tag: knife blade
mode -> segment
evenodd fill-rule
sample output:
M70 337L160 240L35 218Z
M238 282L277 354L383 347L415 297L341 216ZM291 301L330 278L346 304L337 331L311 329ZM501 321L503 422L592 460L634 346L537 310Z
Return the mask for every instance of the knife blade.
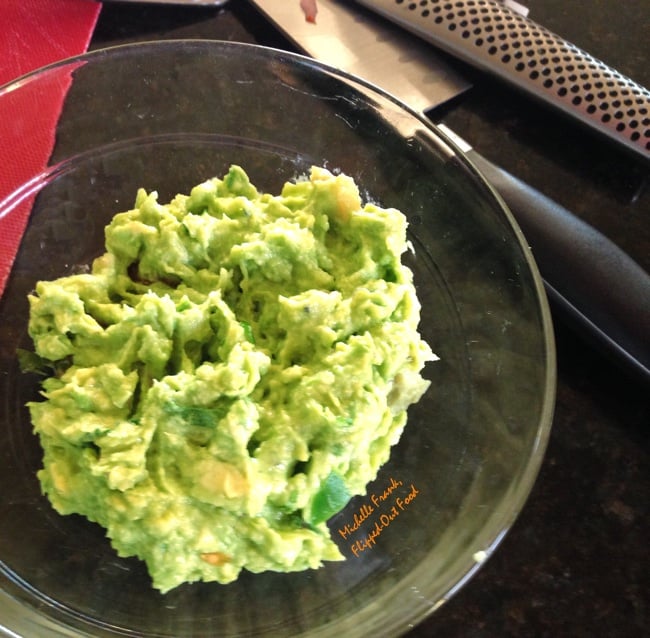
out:
M465 92L472 85L445 62L431 45L417 39L370 13L333 0L318 0L317 24L308 22L299 7L298 0L256 0L254 4L273 22L283 30L288 38L304 52L315 59L324 61L353 75L357 75L395 95L419 111L424 111L436 107Z
M438 124L438 128L454 148L473 163L507 204L530 246L543 279L547 293L556 313L622 368L644 382L650 385L650 341L647 337L650 324L650 275L628 255L601 233L549 198L490 162L473 149L456 133ZM292 3L273 0L251 0L259 9L305 53L313 57L314 40L327 39L329 46L320 48L316 59L350 73L336 52L337 34L354 34L359 24L354 13L335 0L320 0L317 24L304 24L305 18L297 6L291 8ZM347 38L346 45L352 52L348 58L355 61L356 76L369 82L364 66L365 61L371 74L372 63L362 49L354 49L354 39ZM335 15L336 32L328 31L333 27L321 17L325 7ZM418 109L397 92L388 91L417 113ZM372 84L385 89L390 79L387 75ZM279 10L277 5L284 5L288 10ZM398 48L396 56L406 55Z
M416 2L401 0L356 0L361 4L462 60L505 81L566 114L624 147L646 161L650 161L650 91L564 39L539 25L506 4L495 0L427 0Z

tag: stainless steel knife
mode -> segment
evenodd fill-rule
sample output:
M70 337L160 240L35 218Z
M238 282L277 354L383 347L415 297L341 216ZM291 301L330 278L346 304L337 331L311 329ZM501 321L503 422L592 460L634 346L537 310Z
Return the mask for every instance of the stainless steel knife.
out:
M620 144L646 161L650 161L650 91L527 17L527 9L514 0L354 0L359 4L469 64L492 74L560 110ZM300 13L298 0L253 1L278 24ZM404 65L405 82L409 82L412 71L422 60L422 47L378 26L389 39L401 39L401 53L417 58L410 71ZM318 31L322 35L332 23L332 9L339 15L346 9L342 3L318 0L318 20L327 26ZM230 0L103 0L114 2L142 2L196 6L221 6ZM400 74L390 74L384 69L383 84L386 89L417 108L422 106L402 90L392 90L386 83L399 78ZM363 49L355 43L352 48L333 45L331 53L364 54ZM310 37L313 58L321 59L322 45L318 46L317 37ZM372 59L368 57L362 65L367 80L373 81ZM329 31L331 42L338 34L342 40L353 38L352 31ZM438 82L440 90L462 91L460 87L452 88L451 78ZM355 73L348 63L331 60L331 64ZM392 67L404 59L391 59L385 55L380 60ZM287 32L289 36L304 37L294 29ZM430 51L426 55L435 60L435 55ZM456 74L455 82L462 82Z
M356 0L361 4L468 63L492 74L571 116L622 145L646 161L650 161L650 91L564 39L532 21L507 3L490 0Z
M438 126L454 145L474 163L505 201L515 217L532 249L548 294L556 310L605 353L650 385L650 341L647 336L650 323L650 275L605 236L541 193L486 160L449 129ZM423 113L427 99L420 97L417 104L408 102L408 93L400 94L387 68L377 76L377 69L367 47L373 36L365 33L356 40L351 34L357 33L360 19L351 8L350 3L342 3L335 0L318 0L319 11L316 24L307 23L296 2L285 0L252 0L303 52L321 61L356 75L388 91L416 111ZM409 58L412 42L407 40L403 49L398 46L391 54L396 58ZM341 55L339 37L344 44L345 55ZM372 27L366 21L364 31ZM375 36L380 42L384 36Z

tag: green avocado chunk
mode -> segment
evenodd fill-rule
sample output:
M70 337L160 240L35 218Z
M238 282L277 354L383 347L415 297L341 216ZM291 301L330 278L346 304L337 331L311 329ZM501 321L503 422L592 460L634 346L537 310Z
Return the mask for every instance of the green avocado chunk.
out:
M53 507L61 514L78 513L103 526L121 557L136 556L145 561L155 587L163 592L197 580L230 583L245 569L251 572L305 570L344 558L325 523L373 480L405 427L407 407L421 398L429 384L420 374L426 362L436 358L417 332L420 309L409 269L400 263L406 247L406 219L400 211L362 203L353 179L314 167L307 178L286 183L278 196L259 192L242 168L233 165L223 179L213 178L161 205L155 192L138 191L134 209L116 214L105 230L106 252L94 261L91 272L38 283L30 297L29 327L35 353L21 353L25 367L43 374L42 399L28 405L44 454L39 480Z

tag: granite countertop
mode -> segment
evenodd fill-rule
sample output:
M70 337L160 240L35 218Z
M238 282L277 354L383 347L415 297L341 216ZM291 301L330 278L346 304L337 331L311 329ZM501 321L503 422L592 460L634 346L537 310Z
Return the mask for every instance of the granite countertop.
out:
M650 634L649 579L650 497L650 404L647 386L621 372L557 317L558 389L554 425L545 461L528 502L497 552L469 584L408 636L482 637L507 636L633 637ZM648 186L648 165L495 80L455 63L475 84L468 94L435 115L460 133L485 156L573 211L615 241L646 269L650 269L650 190ZM650 6L646 0L571 0L527 0L531 18L646 86L650 86L650 64L647 43L650 33ZM160 5L105 4L90 48L161 38L209 38L252 42L289 49L290 45L247 2L234 0L222 8L179 8Z

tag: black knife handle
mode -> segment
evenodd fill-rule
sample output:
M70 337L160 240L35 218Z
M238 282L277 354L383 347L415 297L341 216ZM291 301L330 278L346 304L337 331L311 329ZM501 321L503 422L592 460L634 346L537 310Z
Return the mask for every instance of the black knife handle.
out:
M551 305L605 353L650 384L650 276L642 267L604 235L549 198L471 150L467 156L492 185L509 207L529 244L543 279Z
M646 161L650 161L650 91L580 49L497 0L417 0L357 0L362 4L467 63L492 74L567 114L624 146Z

